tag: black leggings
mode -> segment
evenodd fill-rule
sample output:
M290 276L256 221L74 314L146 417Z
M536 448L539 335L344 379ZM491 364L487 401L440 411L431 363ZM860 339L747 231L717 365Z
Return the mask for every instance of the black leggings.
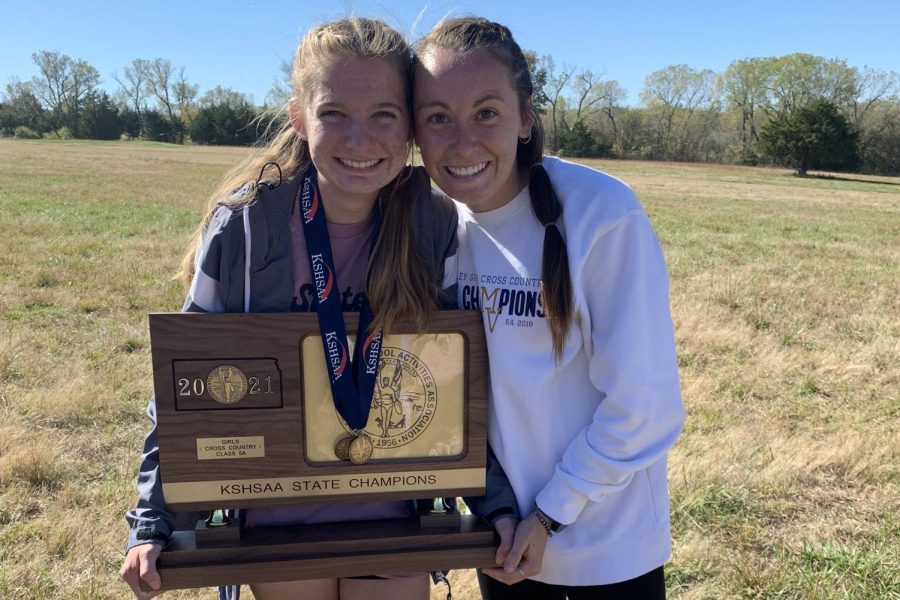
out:
M633 579L609 585L579 586L552 585L527 579L517 584L507 585L478 572L478 577L483 600L566 600L638 600L665 600L665 583L663 566Z

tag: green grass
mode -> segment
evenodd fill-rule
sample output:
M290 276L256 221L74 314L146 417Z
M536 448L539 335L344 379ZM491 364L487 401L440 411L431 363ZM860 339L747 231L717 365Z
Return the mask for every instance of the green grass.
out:
M670 598L685 600L732 598L900 598L900 433L900 179L840 175L799 178L785 170L649 162L587 161L631 184L642 200L662 242L672 280L671 296L687 423L670 461L674 555L667 569ZM143 412L151 390L147 312L179 309L183 290L172 278L214 184L245 152L234 148L181 147L150 143L0 140L0 208L5 227L0 242L0 599L125 598L129 594L117 576L126 530L122 514L134 502L133 483L147 422ZM168 593L167 598L209 598L212 591ZM454 596L466 600L474 588L454 584Z

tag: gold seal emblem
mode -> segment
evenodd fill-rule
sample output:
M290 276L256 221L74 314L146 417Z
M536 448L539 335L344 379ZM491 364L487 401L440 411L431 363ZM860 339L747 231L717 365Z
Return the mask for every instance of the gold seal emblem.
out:
M437 408L437 386L429 368L419 356L407 350L387 346L382 348L378 375L371 405L369 422L365 430L376 450L389 450L410 443L421 435L432 421Z
M354 439L352 441L349 448L349 458L352 463L358 465L363 464L369 460L373 453L374 447L372 442L366 434L360 434Z
M248 382L246 377L242 371L233 365L220 365L211 371L207 379L207 389L214 400L219 403L227 405L234 404L241 400L246 395L248 388Z

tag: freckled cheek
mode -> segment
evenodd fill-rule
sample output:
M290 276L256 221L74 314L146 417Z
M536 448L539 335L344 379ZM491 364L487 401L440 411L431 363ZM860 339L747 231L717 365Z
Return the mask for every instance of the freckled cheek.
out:
M308 131L307 142L310 149L314 153L318 150L325 148L330 145L333 146L340 137L340 132L333 130L327 130L323 128L312 128Z
M409 128L401 126L390 126L388 127L376 128L372 133L375 138L382 141L384 144L392 146L405 146L409 140L410 134Z
M321 136L314 135L310 135L307 139L307 143L310 153L314 158L321 153L324 149L326 145L322 140Z
M424 155L426 152L433 156L445 151L454 142L454 137L450 130L444 130L436 132L430 132L425 134L421 134L417 139Z
M481 132L480 138L483 143L488 144L498 149L503 149L516 148L518 139L516 131L508 128L489 128Z
M431 136L421 136L416 139L419 147L422 160L426 168L431 173L436 167L436 163L440 152L440 147Z
M405 159L408 148L408 144L407 137L402 135L396 135L389 138L382 138L383 147L389 151L393 158L401 159Z

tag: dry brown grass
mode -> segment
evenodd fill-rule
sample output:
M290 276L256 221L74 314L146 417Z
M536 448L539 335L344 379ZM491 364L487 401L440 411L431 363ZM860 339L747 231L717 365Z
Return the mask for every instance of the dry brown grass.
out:
M672 277L672 302L687 419L686 430L672 453L670 474L675 552L668 571L670 596L677 599L760 598L900 598L900 234L900 179L840 175L800 179L783 170L665 163L587 161L631 184L644 202L662 241ZM123 598L129 595L116 577L125 531L122 513L133 501L132 484L146 422L142 414L150 388L146 312L177 309L182 291L170 279L210 189L244 151L230 148L183 148L151 144L0 141L0 212L8 225L0 242L0 598ZM471 572L451 574L455 599L478 597ZM169 593L170 598L211 598L210 590ZM434 587L432 599L445 598L445 588Z

